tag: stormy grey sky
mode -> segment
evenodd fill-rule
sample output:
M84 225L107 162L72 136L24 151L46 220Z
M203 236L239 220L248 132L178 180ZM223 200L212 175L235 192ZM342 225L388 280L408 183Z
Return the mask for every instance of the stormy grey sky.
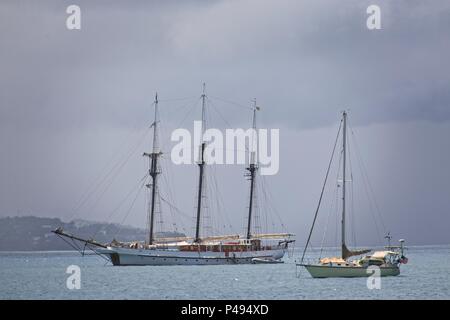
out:
M124 220L131 197L116 213L111 213L145 173L146 164L141 155L150 145L150 135L141 145L137 145L151 121L154 91L160 94L161 117L167 129L160 135L167 141L170 130L180 125L191 130L203 82L207 82L207 91L220 115L211 110L212 126L249 126L251 113L244 108L212 99L216 97L248 105L256 97L261 109L259 127L280 128L280 174L263 178L273 197L272 203L290 231L296 233L299 244L306 240L342 109L350 109L350 119L387 229L397 238L405 238L412 244L450 243L450 209L450 92L450 2L357 0L263 1L259 0L217 1L7 1L0 2L0 141L2 160L0 170L0 216L30 215L122 222L138 226L146 225L145 200L142 196ZM247 186L242 166L215 167L226 217L215 217L230 222L236 231L241 231L247 203ZM189 215L193 214L197 167L193 166L170 167L176 206ZM363 187L355 174L355 230L358 242L364 244L379 242ZM106 171L125 158L130 149L135 152L96 204L96 193L90 201L76 210L77 204ZM366 9L371 3L381 6L382 30L369 31L366 27ZM81 30L67 30L65 9L71 4L80 5L82 12ZM325 205L314 240L320 242L329 206ZM188 233L192 232L192 219L180 216L178 223ZM171 144L165 144L163 152L170 152ZM183 121L184 114L190 109L194 111Z

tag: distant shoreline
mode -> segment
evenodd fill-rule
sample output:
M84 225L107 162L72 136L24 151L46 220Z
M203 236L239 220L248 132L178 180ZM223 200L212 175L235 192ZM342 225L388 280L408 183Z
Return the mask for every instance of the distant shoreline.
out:
M71 247L51 231L61 228L67 232L74 234L87 239L94 237L99 243L109 243L114 239L125 242L138 241L144 241L148 235L145 229L127 226L111 223L94 222L85 220L76 220L69 222L64 222L57 218L48 218L32 216L21 216L17 217L8 217L0 218L0 252L33 252L40 251L44 252L55 251L72 251ZM184 236L184 234L174 231L160 233L161 236L166 237Z

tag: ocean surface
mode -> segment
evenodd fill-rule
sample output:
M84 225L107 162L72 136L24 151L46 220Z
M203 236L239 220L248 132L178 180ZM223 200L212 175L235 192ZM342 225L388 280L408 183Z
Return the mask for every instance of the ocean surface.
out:
M401 266L401 276L381 278L381 289L367 289L367 278L341 279L314 279L304 270L299 267L297 271L301 275L297 278L295 260L299 260L300 252L296 250L291 257L285 256L285 264L259 265L196 266L144 266L114 267L96 254L82 257L78 252L0 252L0 299L261 299L265 300L270 299L450 299L450 245L435 246L409 247L406 253L410 263ZM68 289L66 282L70 274L66 273L69 265L76 265L81 268L80 289Z

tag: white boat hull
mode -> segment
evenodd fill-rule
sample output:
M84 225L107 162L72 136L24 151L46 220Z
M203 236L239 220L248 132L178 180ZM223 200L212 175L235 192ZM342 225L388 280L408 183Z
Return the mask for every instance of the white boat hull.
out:
M319 278L342 277L348 278L355 277L368 277L374 274L374 271L366 267L358 266L340 266L318 265L303 265L308 271L313 278ZM379 266L380 276L396 276L400 274L400 267L393 265L389 266Z
M270 259L264 258L253 258L252 261L252 263L257 264L275 264L284 263L283 261L279 260Z
M97 249L97 252L108 257L114 265L120 266L157 265L216 265L239 264L251 264L253 258L274 259L280 259L284 256L285 250L280 249L257 251L249 251L229 253L208 251L204 252L188 252L175 250L149 249L133 249L109 247L107 248Z

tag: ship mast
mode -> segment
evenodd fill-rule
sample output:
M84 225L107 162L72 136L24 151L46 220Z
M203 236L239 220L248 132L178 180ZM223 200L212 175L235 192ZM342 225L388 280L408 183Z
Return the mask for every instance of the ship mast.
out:
M202 99L202 127L200 141L198 167L199 165L199 175L198 192L197 207L196 226L196 230L194 242L200 242L200 221L201 215L202 197L202 193L204 178L204 168L205 164L204 157L205 143L203 139L204 134L206 127L206 120L205 109L206 105L205 83L203 83L203 92L201 97Z
M249 167L245 168L250 172L246 175L250 177L250 197L249 202L248 221L246 238L249 239L251 238L251 222L253 205L255 178L256 172L258 168L257 167L255 157L255 148L254 143L255 145L256 125L256 113L257 109L256 102L256 98L254 101L253 110L252 133L250 159Z
M152 245L154 241L154 224L155 204L157 188L157 177L159 173L158 166L158 157L162 154L159 150L158 141L158 96L156 92L154 104L155 106L153 128L153 134L152 153L144 153L143 155L149 158L149 173L152 179L152 184L147 184L147 188L152 189L150 190L151 196L151 202L149 208L149 234L148 241L149 245Z
M346 256L345 251L346 251L345 236L345 221L346 199L346 138L347 114L345 110L343 113L343 167L342 190L342 221L341 219L342 227L342 236L341 234L342 240L342 258L346 260Z

